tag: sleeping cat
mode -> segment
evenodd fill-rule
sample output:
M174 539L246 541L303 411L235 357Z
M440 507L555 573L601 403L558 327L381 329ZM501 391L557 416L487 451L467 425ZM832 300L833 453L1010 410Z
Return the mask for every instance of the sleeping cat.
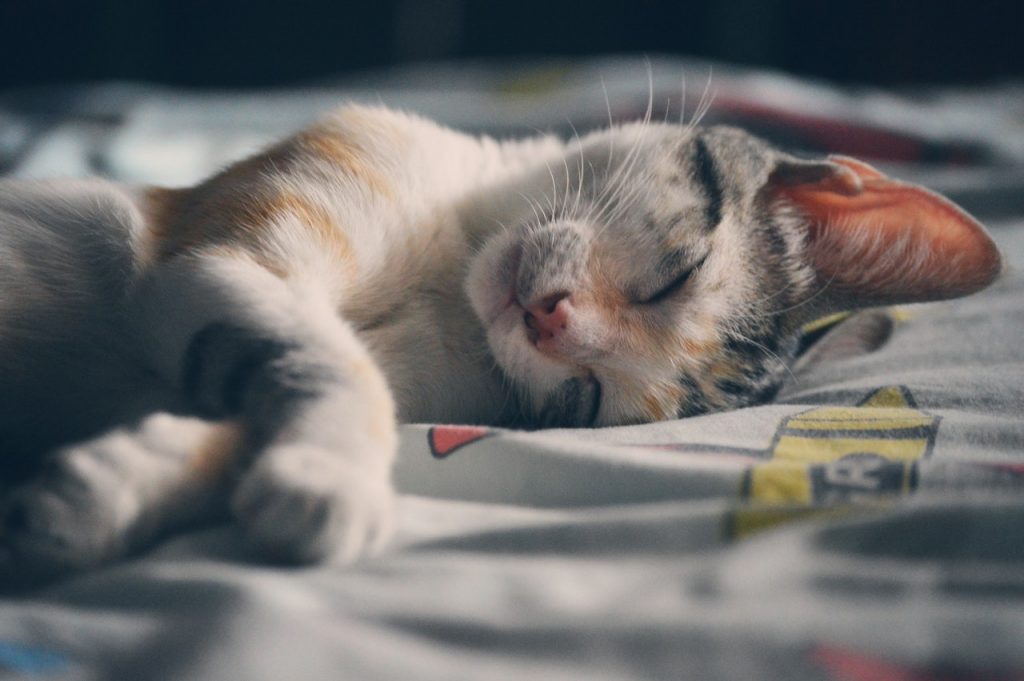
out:
M596 427L683 417L768 401L786 376L801 323L834 310L965 295L987 286L1000 271L1000 255L983 227L954 205L929 191L893 180L853 158L800 161L739 130L636 122L565 141L547 137L502 142L460 134L413 115L349 105L257 156L242 161L190 189L129 188L102 181L0 183L0 469L5 482L0 577L8 584L43 579L98 565L137 550L173 529L229 513L264 557L286 561L349 560L380 547L388 535L393 492L390 477L398 421L467 422L521 427Z

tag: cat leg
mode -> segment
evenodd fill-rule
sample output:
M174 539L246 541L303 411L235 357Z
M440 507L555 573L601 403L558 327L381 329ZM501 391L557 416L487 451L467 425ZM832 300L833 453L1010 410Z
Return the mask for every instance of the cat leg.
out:
M136 427L116 429L97 438L58 449L35 478L9 491L2 503L4 512L0 536L0 588L18 588L98 566L133 553L151 544L155 539L174 529L223 517L223 489L232 457L237 449L238 427L160 413L144 418Z
M342 320L322 279L276 275L242 256L205 255L173 259L141 285L136 298L159 372L176 383L197 413L214 418L237 418L243 425L247 459L242 462L231 502L232 512L250 541L268 558L291 562L310 562L332 557L346 562L381 546L389 535L394 492L391 483L391 466L397 444L394 407L383 375L347 323Z

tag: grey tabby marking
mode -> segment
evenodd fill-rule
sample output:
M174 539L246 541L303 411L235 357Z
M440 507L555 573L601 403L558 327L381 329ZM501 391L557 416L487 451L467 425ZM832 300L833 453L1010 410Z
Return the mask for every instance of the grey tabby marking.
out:
M707 196L707 216L706 229L711 230L718 226L722 219L722 213L723 195L714 161L703 136L697 135L695 143L695 161L698 179L703 186Z

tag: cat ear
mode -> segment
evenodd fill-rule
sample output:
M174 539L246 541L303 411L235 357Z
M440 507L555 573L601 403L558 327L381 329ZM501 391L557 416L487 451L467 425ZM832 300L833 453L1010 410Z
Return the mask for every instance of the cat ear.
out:
M841 156L831 156L824 162L782 161L770 176L767 187L777 206L789 207L805 220L808 256L834 305L851 307L944 299L969 294L988 286L1002 269L999 251L982 225L951 201L922 187L894 180L861 161Z

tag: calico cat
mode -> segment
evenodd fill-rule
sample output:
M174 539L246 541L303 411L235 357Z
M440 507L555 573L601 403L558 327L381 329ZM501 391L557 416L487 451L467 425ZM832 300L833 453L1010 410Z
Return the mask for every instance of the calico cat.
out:
M229 513L264 557L285 561L352 560L387 541L393 493L390 477L398 421L464 422L523 427L595 427L678 418L763 402L773 396L787 372L801 323L834 310L962 296L986 287L1000 271L1000 255L982 226L948 200L845 157L801 161L737 129L640 123L617 126L568 141L543 136L516 142L470 137L409 114L348 105L292 137L188 189L133 188L100 181L0 183L0 468L5 483L0 576L8 584L43 579L98 565L137 550L173 529Z

